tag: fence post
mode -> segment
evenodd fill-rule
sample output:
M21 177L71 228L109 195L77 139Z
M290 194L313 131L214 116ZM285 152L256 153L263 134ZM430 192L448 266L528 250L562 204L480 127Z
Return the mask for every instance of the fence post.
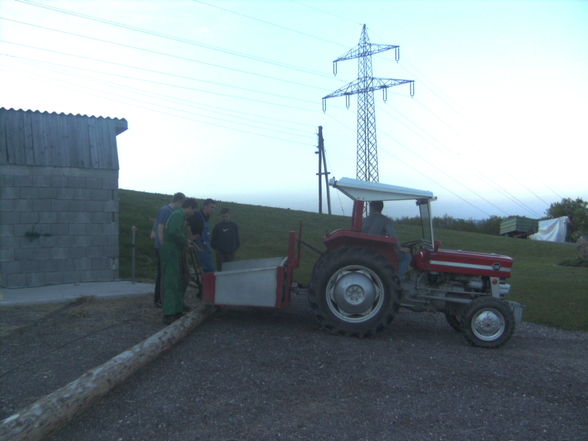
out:
M132 268L131 269L131 273L132 283L135 283L136 267L136 235L137 227L133 225L131 229L132 236L131 239L131 245L132 255L131 264Z

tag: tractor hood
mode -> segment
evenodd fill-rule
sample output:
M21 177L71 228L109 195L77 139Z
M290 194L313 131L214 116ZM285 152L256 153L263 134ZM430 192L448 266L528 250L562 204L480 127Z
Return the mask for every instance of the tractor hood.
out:
M446 272L473 275L505 278L509 278L511 274L513 261L511 257L490 253L483 253L444 249L432 250L424 249L415 255L413 265L420 270Z

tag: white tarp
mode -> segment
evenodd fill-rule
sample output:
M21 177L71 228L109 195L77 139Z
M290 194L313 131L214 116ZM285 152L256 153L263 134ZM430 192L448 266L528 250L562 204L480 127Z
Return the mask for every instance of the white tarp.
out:
M565 242L566 237L568 216L564 216L558 218L538 221L538 232L529 236L530 239L537 240L555 242Z

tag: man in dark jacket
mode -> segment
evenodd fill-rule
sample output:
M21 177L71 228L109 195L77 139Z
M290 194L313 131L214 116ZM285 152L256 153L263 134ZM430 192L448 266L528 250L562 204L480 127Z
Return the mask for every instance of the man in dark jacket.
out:
M240 246L240 241L238 225L230 220L230 212L228 208L223 208L221 212L222 220L216 224L213 230L211 243L212 247L216 252L216 262L217 270L221 272L223 263L233 261L235 257L235 253Z

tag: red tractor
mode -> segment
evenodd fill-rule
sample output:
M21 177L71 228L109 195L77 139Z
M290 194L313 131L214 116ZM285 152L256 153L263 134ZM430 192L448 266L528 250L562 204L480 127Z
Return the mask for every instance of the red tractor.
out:
M406 308L415 311L436 311L444 313L448 323L471 343L477 346L492 348L502 345L512 336L516 321L522 320L523 305L503 299L512 289L506 281L511 275L512 258L501 255L441 249L440 242L434 240L431 203L435 198L431 192L345 178L338 180L331 180L330 184L354 200L352 230L337 230L327 235L324 241L327 250L315 263L309 289L309 302L322 326L332 332L346 335L369 336L385 328L392 320L399 308ZM399 244L397 238L361 233L365 201L399 201L414 200L420 211L422 233L420 238ZM410 250L410 269L405 275L399 276L398 246Z
M309 303L323 329L338 334L362 337L370 336L387 327L399 309L404 308L419 312L435 311L444 313L448 323L474 345L489 348L501 346L512 336L516 322L522 320L523 307L518 303L503 299L512 289L506 281L511 275L512 259L508 256L442 249L439 242L434 240L431 210L431 201L436 200L431 192L357 180L348 178L331 180L330 184L351 198L354 202L351 230L335 230L324 238L326 250L315 263L308 291ZM290 233L288 256L283 257L237 261L223 264L223 272L203 274L203 297L212 304L224 306L247 306L283 308L290 304L294 270L299 266L301 238L295 233ZM420 238L399 244L398 238L361 233L365 201L401 201L414 200L420 211L422 233ZM399 274L398 245L410 251L410 270L403 275Z

